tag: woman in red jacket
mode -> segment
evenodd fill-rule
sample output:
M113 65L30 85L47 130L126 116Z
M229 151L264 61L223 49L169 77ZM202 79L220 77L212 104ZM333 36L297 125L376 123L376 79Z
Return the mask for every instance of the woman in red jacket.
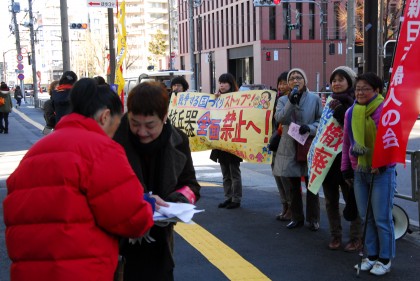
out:
M94 80L86 78L76 83L71 92L72 113L63 117L53 132L36 143L23 158L18 167L7 180L8 194L3 203L6 228L6 243L9 256L12 261L10 276L12 281L25 280L37 281L54 280L72 280L83 281L102 280L111 281L117 265L118 253L118 236L131 237L141 237L153 226L152 209L155 203L149 198L144 199L143 188L130 166L122 147L111 139L119 125L122 114L122 107L118 96L110 90L108 86L97 86ZM159 197L158 203L163 203Z

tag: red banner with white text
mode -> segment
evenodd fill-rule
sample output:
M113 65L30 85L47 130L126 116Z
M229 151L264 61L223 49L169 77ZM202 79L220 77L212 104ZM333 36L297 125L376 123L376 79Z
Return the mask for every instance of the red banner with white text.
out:
M395 54L391 77L378 128L375 145L372 166L376 168L387 165L391 163L405 163L407 144L410 132L420 112L420 40L419 36L420 30L420 2L416 0L407 0L402 24Z

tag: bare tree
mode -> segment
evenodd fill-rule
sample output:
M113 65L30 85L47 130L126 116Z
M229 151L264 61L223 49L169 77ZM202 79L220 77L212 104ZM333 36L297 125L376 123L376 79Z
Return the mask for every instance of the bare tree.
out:
M385 0L384 7L385 7L383 15L384 30L383 35L384 42L387 40L395 38L397 30L398 30L399 18L401 14L402 0ZM364 10L364 0L357 0L356 2L355 19L356 33L355 40L358 44L363 42L363 32L364 24L363 26ZM341 5L339 9L338 15L338 19L340 23L340 26L345 32L347 27L347 8L345 5Z

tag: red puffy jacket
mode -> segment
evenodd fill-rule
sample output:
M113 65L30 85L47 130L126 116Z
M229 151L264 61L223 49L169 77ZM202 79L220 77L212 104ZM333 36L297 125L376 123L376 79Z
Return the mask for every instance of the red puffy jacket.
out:
M143 198L143 188L132 169L121 146L108 137L93 119L73 113L64 117L53 133L37 142L24 157L17 168L7 180L8 194L3 203L6 228L6 243L9 256L12 261L11 274L11 281L23 280L40 281L52 280L91 281L96 280L111 281L117 264L118 252L118 236L133 237L140 237L153 225L152 208Z

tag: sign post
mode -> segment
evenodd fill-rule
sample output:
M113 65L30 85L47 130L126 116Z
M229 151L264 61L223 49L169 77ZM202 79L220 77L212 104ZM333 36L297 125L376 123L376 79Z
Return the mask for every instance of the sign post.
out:
M117 0L99 1L87 0L87 7L98 8L116 8L116 4Z

